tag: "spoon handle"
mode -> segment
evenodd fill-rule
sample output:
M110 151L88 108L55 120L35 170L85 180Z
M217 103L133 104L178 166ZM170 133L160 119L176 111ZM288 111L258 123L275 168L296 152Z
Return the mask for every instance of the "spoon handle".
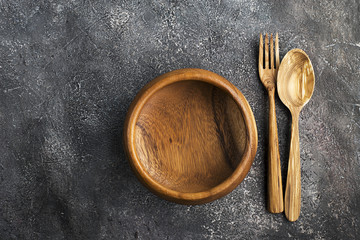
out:
M299 139L299 132L298 123L299 113L292 113L291 141L290 148L288 170L285 195L285 214L288 220L293 222L297 220L300 214L301 200L301 179L300 162Z
M272 213L279 213L284 211L283 203L283 199L282 180L281 174L280 159L278 139L278 134L276 118L275 103L275 90L269 90L269 135L268 166L268 211Z

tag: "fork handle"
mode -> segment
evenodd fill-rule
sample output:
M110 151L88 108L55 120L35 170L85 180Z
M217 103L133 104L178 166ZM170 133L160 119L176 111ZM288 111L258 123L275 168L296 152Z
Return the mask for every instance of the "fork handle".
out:
M268 211L272 213L278 213L283 212L284 208L283 204L283 200L282 179L281 174L280 159L278 139L278 134L276 118L275 103L275 89L273 88L268 90L269 102L269 138L268 161Z

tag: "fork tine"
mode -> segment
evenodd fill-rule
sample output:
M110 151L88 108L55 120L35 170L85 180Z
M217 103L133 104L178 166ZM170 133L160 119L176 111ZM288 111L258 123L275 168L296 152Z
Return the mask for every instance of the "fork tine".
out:
M269 43L268 34L266 34L265 37L265 69L268 69L269 67L269 46L268 41Z
M280 65L280 61L279 50L278 37L278 33L276 33L275 45L276 61L276 67L277 71Z
M263 64L263 39L262 34L260 34L260 38L259 49L259 64L258 62L259 66L258 69L261 70L259 69L263 69L264 65Z
M274 54L273 39L273 34L271 34L270 37L270 55L271 69L274 69L275 63Z

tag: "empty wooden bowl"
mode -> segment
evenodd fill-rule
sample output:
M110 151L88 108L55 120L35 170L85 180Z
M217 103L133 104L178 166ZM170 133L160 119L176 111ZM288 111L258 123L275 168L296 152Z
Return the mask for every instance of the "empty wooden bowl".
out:
M250 169L256 153L257 145L257 132L256 125L252 111L245 98L237 88L224 78L212 72L199 69L180 69L159 76L145 86L138 94L129 109L124 126L124 147L132 168L141 182L156 194L168 200L183 204L201 204L215 200L231 192L244 178Z

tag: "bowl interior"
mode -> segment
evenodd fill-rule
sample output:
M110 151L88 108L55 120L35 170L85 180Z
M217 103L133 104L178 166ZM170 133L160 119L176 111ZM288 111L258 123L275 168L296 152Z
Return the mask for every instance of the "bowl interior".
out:
M166 86L155 92L147 101L141 110L136 123L135 134L135 142L136 152L140 163L151 178L167 188L180 192L192 193L206 191L220 184L231 175L240 162L246 147L247 139L246 127L241 110L230 94L208 83L200 81L187 80L176 82Z

